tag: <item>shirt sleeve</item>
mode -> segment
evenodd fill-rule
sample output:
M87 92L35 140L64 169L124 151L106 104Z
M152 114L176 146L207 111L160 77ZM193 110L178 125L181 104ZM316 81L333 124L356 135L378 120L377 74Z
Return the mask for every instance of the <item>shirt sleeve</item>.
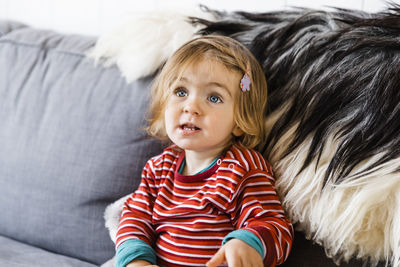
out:
M226 243L232 239L239 239L255 249L263 258L265 254L264 247L261 241L258 237L258 236L249 231L245 230L235 230L231 232L223 239L222 245L226 244Z
M124 242L119 246L116 255L116 260L115 267L125 267L127 264L136 259L144 260L152 264L156 264L156 256L155 252L152 247L145 242L139 239L132 239Z
M152 247L155 241L155 234L152 223L152 212L153 206L156 196L156 189L152 162L150 159L146 164L142 172L141 182L138 188L126 201L123 208L117 233L116 246L117 252L120 245L128 240L137 239L142 240Z
M264 249L264 266L273 266L281 264L285 261L289 254L293 239L293 229L292 225L285 215L276 191L274 185L274 179L269 172L261 170L250 170L240 181L234 194L230 204L231 218L236 229L246 230L251 232L257 236L262 242Z

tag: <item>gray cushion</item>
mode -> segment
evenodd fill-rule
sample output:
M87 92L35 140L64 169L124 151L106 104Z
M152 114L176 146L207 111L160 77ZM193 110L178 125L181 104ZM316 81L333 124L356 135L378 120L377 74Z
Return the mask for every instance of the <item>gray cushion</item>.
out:
M95 67L93 61L85 57L84 53L94 44L95 39L79 36L65 36L53 32L37 30L25 27L11 31L0 37L0 211L0 234L51 251L101 265L114 255L114 247L104 226L103 213L106 206L135 189L140 181L140 172L146 160L161 151L161 144L147 137L143 130L146 123L144 116L148 103L148 88L152 78L142 79L128 85L116 68Z
M58 266L95 267L95 265L72 258L56 254L34 247L0 236L0 266L9 267L53 267Z

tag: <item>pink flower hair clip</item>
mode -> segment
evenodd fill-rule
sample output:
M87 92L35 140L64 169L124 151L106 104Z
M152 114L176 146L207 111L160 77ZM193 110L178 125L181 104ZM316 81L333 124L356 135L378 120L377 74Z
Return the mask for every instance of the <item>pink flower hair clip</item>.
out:
M246 71L240 82L240 87L242 91L243 92L250 91L250 87L251 81L249 76Z

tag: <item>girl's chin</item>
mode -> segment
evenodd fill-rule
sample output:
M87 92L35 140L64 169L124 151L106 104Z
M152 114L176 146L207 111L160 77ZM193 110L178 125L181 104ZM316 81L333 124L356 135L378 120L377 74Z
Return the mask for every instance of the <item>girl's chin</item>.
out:
M199 153L209 153L213 154L217 153L217 154L223 151L225 147L217 145L211 145L208 143L204 142L200 144L192 144L194 143L188 144L184 142L180 142L178 141L173 143L178 146L180 148L186 151L189 151Z
M206 151L209 149L207 145L206 147L204 144L200 143L186 142L182 140L177 140L177 141L173 143L179 147L184 150L199 151Z

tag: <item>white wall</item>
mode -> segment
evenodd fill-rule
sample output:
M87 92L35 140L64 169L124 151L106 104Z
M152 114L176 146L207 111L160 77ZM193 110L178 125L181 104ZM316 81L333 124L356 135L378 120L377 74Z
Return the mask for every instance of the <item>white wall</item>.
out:
M384 9L386 5L384 0L270 0L139 0L27 0L0 0L0 19L11 19L21 21L36 27L46 28L68 33L78 33L94 35L99 35L107 31L114 25L134 12L138 12L147 11L156 8L167 8L180 9L195 5L199 2L213 8L231 11L238 10L254 11L259 12L272 10L283 9L293 6L298 6L316 8L324 8L331 6L358 9L370 12L375 12ZM400 2L400 0L394 0L394 2Z

